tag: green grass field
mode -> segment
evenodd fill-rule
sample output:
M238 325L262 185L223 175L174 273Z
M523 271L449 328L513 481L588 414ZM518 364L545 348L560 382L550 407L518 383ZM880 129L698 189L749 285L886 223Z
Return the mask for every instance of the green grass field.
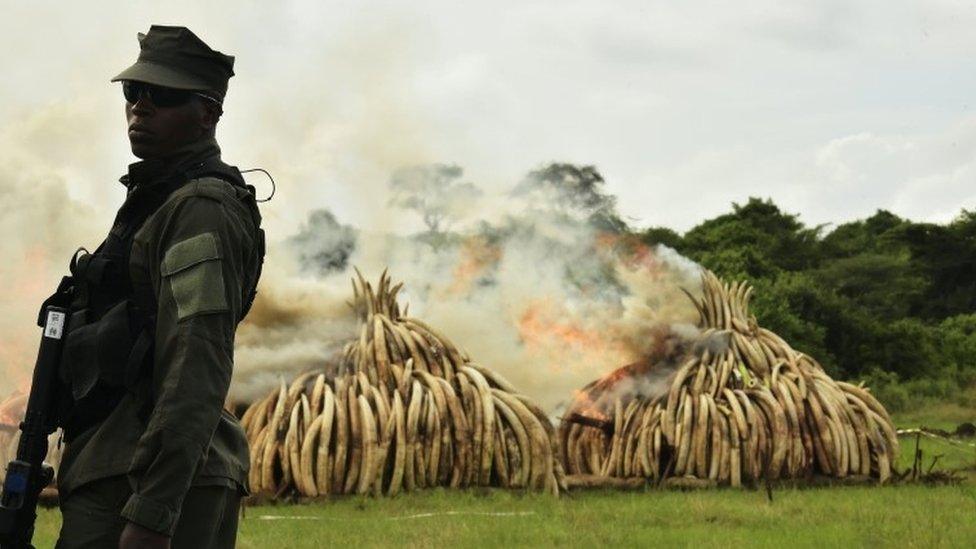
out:
M494 490L432 491L389 499L351 498L311 505L267 505L247 508L240 527L239 548L357 546L562 546L645 545L684 546L704 544L726 546L836 546L971 547L976 534L976 451L922 438L923 465L926 469L935 455L942 454L937 467L963 469L968 481L950 486L904 485L885 487L776 488L770 503L764 491L722 489L696 492L660 491L623 492L603 491L576 492L557 500L543 496ZM960 418L937 409L895 419L899 427L926 425L945 428ZM60 521L57 510L42 510L35 539L38 547L52 547ZM901 468L910 466L915 438L903 438Z

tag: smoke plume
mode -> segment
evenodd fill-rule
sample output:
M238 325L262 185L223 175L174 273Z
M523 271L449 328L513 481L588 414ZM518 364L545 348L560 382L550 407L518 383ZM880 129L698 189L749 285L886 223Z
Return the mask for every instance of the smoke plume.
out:
M61 275L65 274L71 255L78 246L85 245L91 248L97 243L98 226L109 224L94 222L92 209L74 198L70 192L73 185L84 185L83 176L72 167L73 132L82 131L88 121L84 105L65 103L52 105L29 114L23 114L0 130L0 196L4 197L0 211L0 307L0 399L14 390L26 390L28 386L41 332L35 324L40 303L54 290ZM51 160L60 156L64 160L56 164Z
M455 164L431 164L461 149L443 146L457 139L440 131L405 83L416 73L421 55L407 26L389 27L360 20L355 32L337 32L323 48L296 49L304 55L292 65L267 62L273 73L267 81L293 81L298 73L304 85L262 91L253 77L232 90L218 134L228 161L247 167L262 165L281 183L279 195L262 209L271 241L257 303L238 333L231 399L246 402L270 388L278 379L310 367L327 367L356 328L347 304L353 266L374 280L385 267L406 286L402 299L410 304L410 314L433 324L487 367L495 368L523 391L553 409L586 383L642 356L651 345L653 326L694 322L694 309L678 289L698 287L697 267L666 248L647 248L620 231L612 196L605 194L596 170L563 165L518 181L469 181ZM114 179L128 161L118 92L97 87L87 78L72 85L69 102L5 108L0 140L0 227L2 231L0 273L0 393L27 386L39 333L34 324L36 309L64 273L71 253L80 245L93 249L108 229L114 211L125 196ZM96 74L100 83L131 60L118 36L112 36L113 57L85 56L82 73ZM234 52L233 33L206 35L216 46ZM476 151L460 159L485 164ZM321 77L306 74L309 66L321 67ZM294 105L306 106L298 117Z
M553 173L533 172L542 185L529 179L509 184L518 193L492 194L465 180L461 168L440 165L429 169L388 170L390 188L373 196L375 204L389 204L394 195L401 200L385 218L356 227L326 209L314 210L291 236L272 241L258 300L238 334L232 400L249 401L274 385L278 379L311 367L329 367L341 346L355 334L355 322L348 304L353 266L374 280L385 267L406 286L403 295L411 314L431 323L468 351L475 360L502 373L519 388L553 410L570 399L577 388L649 353L655 327L694 322L694 310L679 288L697 288L697 266L666 247L648 248L614 227L611 197L599 195L599 185L553 185ZM55 104L19 117L0 132L0 192L5 198L0 228L9 237L1 240L0 332L0 394L28 387L38 334L34 323L37 305L52 291L77 246L94 247L110 223L111 215L76 196L97 193L103 203L121 201L123 194L112 180L99 181L81 167L87 162L111 164L112 150L80 147L79 135L97 125L84 102ZM425 174L445 180L424 185ZM565 192L589 194L566 197Z
M327 364L337 349L356 334L346 300L351 298L350 279L356 266L370 279L376 279L384 269L406 284L401 299L409 304L409 313L435 326L468 352L474 360L501 373L520 389L552 410L564 406L578 388L626 364L647 359L661 342L655 334L665 327L672 338L687 339L697 313L680 288L698 288L698 266L666 247L647 247L628 234L605 229L579 201L552 200L552 193L518 193L503 196L501 209L474 203L453 210L479 213L455 217L456 231L439 231L433 226L414 234L351 228L343 225L329 212L314 212L287 249L295 266L289 271L280 257L277 272L265 280L255 313L241 334L235 385L236 395L243 400L270 388L274 373L298 371L313 364ZM446 193L452 190L416 184L413 191ZM435 203L439 196L417 196L410 204ZM468 192L472 201L481 200L482 192ZM412 207L413 216L425 213Z

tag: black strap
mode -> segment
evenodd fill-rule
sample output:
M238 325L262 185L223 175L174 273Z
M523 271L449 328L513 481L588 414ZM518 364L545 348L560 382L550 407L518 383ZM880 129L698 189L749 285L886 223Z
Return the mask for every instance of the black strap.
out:
M37 321L38 327L44 327L46 320L46 309L50 306L55 306L67 308L70 307L75 284L72 276L63 276L55 292L45 299L39 310Z
M252 186L247 185L240 171L237 167L229 165L223 162L217 157L212 157L184 171L180 179L184 182L205 177L212 177L226 181L234 185L247 189L253 197L256 192Z

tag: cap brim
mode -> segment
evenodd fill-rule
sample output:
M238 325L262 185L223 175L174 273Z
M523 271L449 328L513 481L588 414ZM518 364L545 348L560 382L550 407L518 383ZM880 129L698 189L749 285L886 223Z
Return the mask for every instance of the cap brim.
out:
M184 72L162 65L145 61L138 61L113 78L112 82L131 80L169 88L189 90L208 90L208 84Z

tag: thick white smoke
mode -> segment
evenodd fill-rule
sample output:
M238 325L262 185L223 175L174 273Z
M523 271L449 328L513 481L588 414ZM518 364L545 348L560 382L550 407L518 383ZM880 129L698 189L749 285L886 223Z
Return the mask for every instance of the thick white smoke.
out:
M272 242L258 303L238 335L232 400L247 401L264 392L280 376L327 364L356 326L347 304L353 265L374 280L385 267L407 286L402 298L410 304L410 313L438 327L480 362L501 372L521 389L551 408L568 399L583 384L641 356L653 326L694 321L694 311L678 288L697 288L697 267L668 249L635 249L620 237L597 229L573 208L557 207L555 198L544 193L513 196L484 194L470 185L450 195L447 210L454 233L416 232L425 223L416 210L396 209L377 223L353 228L323 213L312 215L301 233L285 242ZM110 164L114 155L107 129L95 130L98 144L81 145L83 135L101 127L86 104L66 102L21 115L0 132L0 194L6 198L0 216L0 258L0 312L0 396L28 385L38 336L34 320L37 307L65 272L68 259L77 246L95 247L110 223L111 213L88 205L76 196L97 192L103 202L121 201L123 193L113 180L96 181L86 163ZM394 192L373 195L373 203L386 204Z
M379 23L355 26L356 32L334 32L322 49L301 49L302 60L282 65L274 52L241 56L240 77L235 79L218 135L229 161L245 167L260 165L270 170L280 184L279 195L262 209L271 240L259 302L238 335L232 398L243 402L262 392L281 375L325 364L356 327L348 309L350 268L357 265L372 280L387 266L396 279L404 280L411 313L437 326L484 364L500 371L525 391L550 405L569 398L575 388L640 354L644 329L655 324L691 320L694 312L677 289L682 285L697 286L696 274L668 252L616 253L617 243L570 210L554 208L545 192L513 198L496 190L515 186L516 181L475 181L482 192L453 193L443 207L453 233L443 242L424 234L425 220L415 211L396 207L387 183L400 167L452 157L481 166L480 173L512 173L515 160L507 159L491 171L480 150L461 155L457 134L440 131L408 86L422 56L411 46L418 39L400 26L396 33ZM114 179L131 159L125 145L121 98L105 81L135 56L134 31L146 29L141 21L127 21L128 33L99 38L99 48L114 48L111 58L80 55L78 73L87 76L72 83L64 101L47 105L7 103L1 109L4 125L0 133L0 231L0 360L0 395L28 383L38 335L34 322L35 310L65 271L69 256L79 246L94 247L106 232L123 194ZM306 239L284 240L310 209L325 207L352 228L322 220ZM338 253L324 256L346 266L339 271L302 269L302 260L324 250ZM231 31L221 27L197 29L217 47L236 53ZM302 85L264 91L255 65L276 69L267 82L300 81ZM318 67L320 74L307 74L308 66Z
M550 197L540 201L538 196L508 197L502 210L479 204L465 210L479 213L452 220L463 229L453 232L420 232L412 235L351 229L325 214L315 214L302 232L278 250L289 257L288 268L279 256L277 270L266 279L254 319L243 329L238 348L234 396L244 401L270 388L275 373L298 371L314 364L325 364L338 347L355 335L350 312L344 301L352 298L349 281L356 266L372 281L385 269L406 284L400 300L409 304L409 314L433 325L470 353L472 359L503 374L519 388L551 410L568 401L584 384L647 355L655 341L654 332L663 326L688 325L696 321L696 312L681 287L694 291L699 285L699 267L666 247L647 248L630 237L599 229L576 210L555 206ZM281 309L295 313L278 322L265 313Z
M0 131L0 257L0 399L16 389L24 390L28 387L40 336L36 321L38 308L45 297L53 291L61 275L65 274L71 255L79 245L91 247L98 244L99 230L106 230L111 220L95 220L92 209L74 198L71 192L74 187L86 185L83 175L71 160L79 155L72 153L76 132L83 132L90 121L85 104L58 103L30 113L22 113Z

